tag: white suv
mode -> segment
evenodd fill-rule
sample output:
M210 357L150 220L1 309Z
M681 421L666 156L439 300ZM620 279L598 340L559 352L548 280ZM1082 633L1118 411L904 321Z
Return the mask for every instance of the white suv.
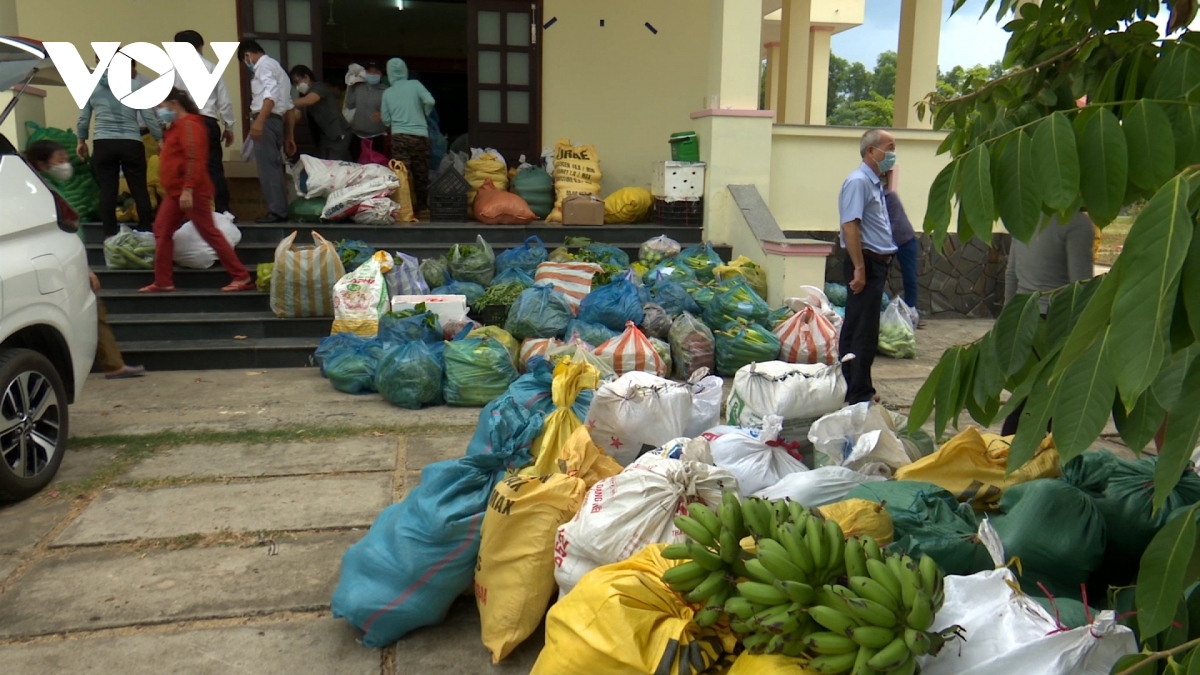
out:
M66 449L69 429L68 405L79 397L94 360L97 341L97 306L90 284L86 253L73 211L50 189L4 137L0 136L0 239L0 363L0 502L19 500L35 494L54 478ZM19 84L62 84L39 42L0 36L0 90L8 90ZM0 124L15 106L20 91L0 116Z

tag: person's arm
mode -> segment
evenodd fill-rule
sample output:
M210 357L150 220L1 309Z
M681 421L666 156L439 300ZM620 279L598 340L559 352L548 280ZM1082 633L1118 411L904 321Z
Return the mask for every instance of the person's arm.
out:
M311 92L297 99L293 99L293 104L294 108L307 108L321 101L321 96L314 91L309 91Z
M163 134L162 126L155 109L145 109L140 111L142 115L142 119L146 127L152 136L156 141L161 142Z
M419 87L419 91L418 93L423 106L425 116L427 116L433 111L435 104L435 99L422 84L418 83Z
M285 154L290 157L296 154L296 145L294 137L294 132L296 124L301 114L302 114L298 108L294 108L284 115L285 129Z
M839 212L844 242L854 270L850 290L857 294L865 288L866 278L865 262L862 250L862 239L861 224L867 198L867 191L872 189L861 180L848 179L843 185L839 198Z
M1074 218L1066 235L1065 247L1068 276L1072 282L1090 279L1094 276L1094 258L1095 230L1089 217L1081 213Z
M384 125L388 127L388 133L391 133L391 108L389 100L385 93L381 100L381 115L380 120Z
M226 147L231 146L234 139L233 131L236 124L236 119L233 110L232 101L227 87L223 79L219 79L217 84L216 93L216 112L223 123L224 127L224 131L222 137Z
M202 150L207 150L207 136L196 131L198 125L197 120L190 119L179 124L182 143L185 160L184 164L183 189L180 198L180 208L186 211L194 207L193 199L197 178L202 172L207 176L206 157L201 156ZM177 133L174 129L173 134Z
M345 96L343 103L343 109L351 110L356 108L357 102L357 93L360 87L360 85L355 84L348 87Z

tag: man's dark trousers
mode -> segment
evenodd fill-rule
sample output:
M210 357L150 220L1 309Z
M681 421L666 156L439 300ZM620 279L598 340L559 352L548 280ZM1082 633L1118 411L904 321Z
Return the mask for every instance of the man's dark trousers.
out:
M208 131L209 148L208 157L208 172L214 188L215 212L223 213L229 210L230 195L223 167L223 154L222 134L219 123L216 119L206 116L202 116Z
M853 263L847 254L844 260L844 272L848 289L847 295L846 312L839 343L839 351L842 356L854 354L855 358L843 364L843 373L847 383L846 402L853 404L872 400L876 393L871 379L871 368L876 354L878 342L882 299L892 256L878 257L864 249L866 284L861 293L854 293L849 286L854 277Z

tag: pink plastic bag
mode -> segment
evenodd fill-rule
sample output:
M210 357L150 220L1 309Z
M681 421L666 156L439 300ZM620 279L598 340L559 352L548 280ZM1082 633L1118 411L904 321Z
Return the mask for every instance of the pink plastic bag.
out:
M361 151L358 159L358 163L363 164L377 164L387 166L390 159L376 147L377 145L383 146L383 136L366 139L362 139Z

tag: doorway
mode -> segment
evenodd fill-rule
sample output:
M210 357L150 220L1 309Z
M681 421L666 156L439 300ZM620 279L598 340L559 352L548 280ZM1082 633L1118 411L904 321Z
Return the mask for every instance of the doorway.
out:
M344 96L346 71L351 64L378 63L385 71L388 58L399 57L407 63L411 78L421 81L435 99L440 130L450 147L465 151L470 147L496 147L514 167L521 153L532 159L540 155L541 0L239 0L239 34L256 39L287 70L296 65L306 65ZM303 153L309 134L297 126L297 141ZM249 101L248 73L242 73L243 101Z

